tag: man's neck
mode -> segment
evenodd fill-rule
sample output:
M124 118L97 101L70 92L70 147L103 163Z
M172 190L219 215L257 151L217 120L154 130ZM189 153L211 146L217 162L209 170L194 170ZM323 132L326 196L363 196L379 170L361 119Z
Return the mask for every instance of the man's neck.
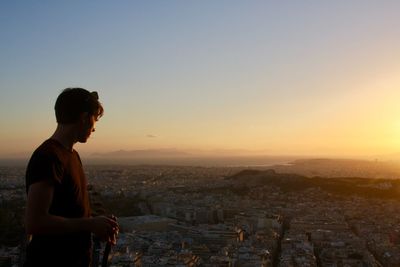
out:
M70 151L73 151L73 147L76 142L75 133L73 125L59 124L58 124L56 129L51 138L57 141Z

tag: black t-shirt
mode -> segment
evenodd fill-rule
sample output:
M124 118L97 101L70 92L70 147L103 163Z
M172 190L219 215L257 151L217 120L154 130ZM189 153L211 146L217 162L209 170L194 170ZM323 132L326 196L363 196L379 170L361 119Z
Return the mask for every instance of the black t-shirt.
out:
M90 216L90 210L89 199L87 189L87 182L79 155L75 150L70 151L64 147L57 141L53 139L48 139L35 150L28 164L26 175L26 190L29 191L29 186L36 182L45 181L54 186L54 192L52 202L49 211L50 214L67 218L81 218ZM62 234L33 235L32 239L27 248L27 257L25 266L89 266L91 258L91 233L83 231L82 232Z

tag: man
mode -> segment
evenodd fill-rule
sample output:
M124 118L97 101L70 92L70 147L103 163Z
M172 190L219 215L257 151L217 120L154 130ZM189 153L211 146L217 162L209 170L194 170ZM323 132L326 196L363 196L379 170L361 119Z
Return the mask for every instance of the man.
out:
M57 127L53 135L35 150L29 162L26 173L27 206L26 211L26 231L32 238L27 248L27 254L25 266L63 266L73 267L90 266L91 256L91 232L102 240L110 242L118 229L116 221L105 216L91 217L87 187L87 182L79 155L73 147L77 142L85 143L95 129L95 123L103 114L103 108L98 99L97 92L90 92L81 88L67 88L58 96L55 106L55 111L57 122Z

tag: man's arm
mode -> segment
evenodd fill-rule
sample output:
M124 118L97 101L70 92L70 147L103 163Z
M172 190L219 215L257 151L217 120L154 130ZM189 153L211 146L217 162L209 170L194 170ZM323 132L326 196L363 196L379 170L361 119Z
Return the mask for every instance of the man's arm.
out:
M54 187L44 180L30 185L28 191L26 213L26 232L29 234L51 234L70 233L82 231L89 231L94 233L102 240L107 241L111 238L113 234L118 228L118 224L113 220L104 216L85 218L66 218L49 214L49 210L53 197Z

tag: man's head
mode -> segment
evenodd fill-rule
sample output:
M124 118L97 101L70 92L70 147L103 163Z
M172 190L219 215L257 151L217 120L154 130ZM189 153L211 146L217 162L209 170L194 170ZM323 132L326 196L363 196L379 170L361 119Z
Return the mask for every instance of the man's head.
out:
M58 97L55 104L55 113L58 124L65 125L73 125L77 129L76 136L78 142L86 142L87 139L94 130L94 124L103 114L104 110L101 104L98 100L98 96L97 92L90 92L82 88L65 88Z
M58 97L55 104L55 110L57 122L61 124L67 124L76 123L79 119L82 113L87 113L94 116L97 121L103 114L103 108L101 104L98 100L98 96L97 92L90 92L85 89L81 88L65 88L62 92Z

